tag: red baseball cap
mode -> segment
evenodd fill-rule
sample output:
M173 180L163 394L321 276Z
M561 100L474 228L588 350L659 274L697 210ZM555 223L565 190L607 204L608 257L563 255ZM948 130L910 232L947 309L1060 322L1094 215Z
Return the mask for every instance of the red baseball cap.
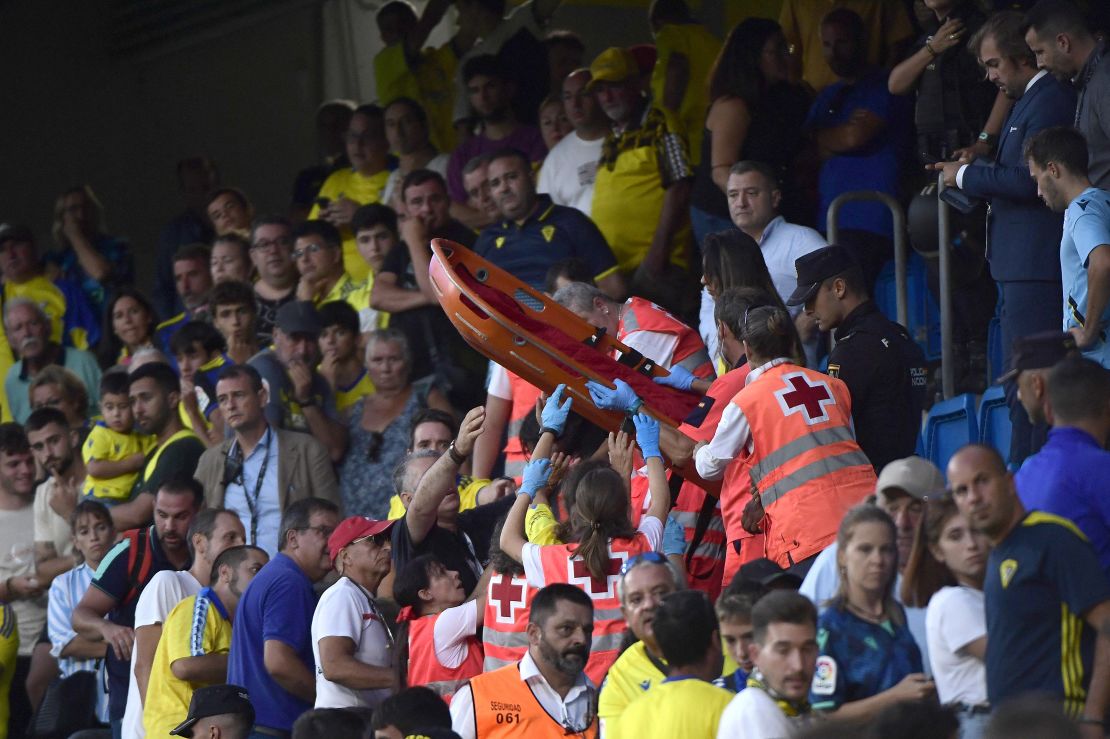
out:
M345 519L338 525L328 539L329 557L333 566L340 550L358 540L388 531L396 521L390 520L380 521L360 516L353 516Z

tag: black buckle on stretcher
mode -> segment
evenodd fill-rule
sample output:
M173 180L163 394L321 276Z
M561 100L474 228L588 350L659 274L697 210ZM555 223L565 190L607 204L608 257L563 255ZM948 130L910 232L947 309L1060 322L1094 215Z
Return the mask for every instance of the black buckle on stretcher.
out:
M646 376L650 377L655 367L655 361L645 358L641 353L634 349L630 349L622 353L618 361L621 364L633 369Z
M596 332L583 341L587 346L594 347L599 343L606 333L606 329L603 327L596 327Z

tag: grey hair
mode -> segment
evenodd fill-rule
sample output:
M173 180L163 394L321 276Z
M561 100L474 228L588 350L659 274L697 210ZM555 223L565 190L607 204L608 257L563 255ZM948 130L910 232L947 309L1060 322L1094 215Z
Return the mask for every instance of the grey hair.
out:
M164 352L154 347L143 347L134 352L128 365L128 372L132 372L145 364L152 363L160 363L170 365L170 361Z
M411 462L421 459L429 459L438 460L442 455L433 449L424 449L407 455L395 469L392 476L395 493L400 496L403 492L414 492L424 474L419 478L411 479L416 476L408 471Z
M557 290L552 297L558 303L573 312L587 312L592 311L596 300L600 299L608 303L617 303L597 287L583 282L572 282Z
M628 574L637 568L646 565L662 566L666 568L671 575L676 591L687 589L687 584L684 576L677 566L671 561L669 557L665 557L665 562L661 563L642 559L634 564L621 574L617 582L617 592L619 600L623 607L625 604L625 580Z
M39 303L25 297L17 297L5 303L3 310L3 322L6 329L8 325L11 312L17 308L24 307L31 309L44 324L50 326L50 317Z
M389 327L391 328L379 329L369 332L364 355L364 364L368 366L371 347L375 342L387 342L396 343L401 350L402 356L407 367L411 368L412 364L412 355L411 348L407 336L400 329Z

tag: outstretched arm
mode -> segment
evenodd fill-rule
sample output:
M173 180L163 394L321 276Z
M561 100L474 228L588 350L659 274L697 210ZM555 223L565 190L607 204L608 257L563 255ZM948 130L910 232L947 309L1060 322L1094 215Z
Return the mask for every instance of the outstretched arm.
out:
M425 474L418 485L404 519L414 546L420 544L435 525L438 507L447 494L458 489L455 482L461 463L453 458L450 450L439 458ZM475 440L481 432L485 415L484 408L479 406L470 410L464 419L453 445L455 453L464 458L469 457Z

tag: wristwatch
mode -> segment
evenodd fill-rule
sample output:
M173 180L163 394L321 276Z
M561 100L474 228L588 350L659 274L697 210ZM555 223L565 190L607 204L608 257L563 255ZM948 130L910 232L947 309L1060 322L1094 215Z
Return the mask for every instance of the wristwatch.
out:
M978 135L978 141L985 143L993 147L997 142L999 136L983 131Z
M452 441L447 450L447 454L455 464L461 466L466 461L467 457L459 452L454 441Z

